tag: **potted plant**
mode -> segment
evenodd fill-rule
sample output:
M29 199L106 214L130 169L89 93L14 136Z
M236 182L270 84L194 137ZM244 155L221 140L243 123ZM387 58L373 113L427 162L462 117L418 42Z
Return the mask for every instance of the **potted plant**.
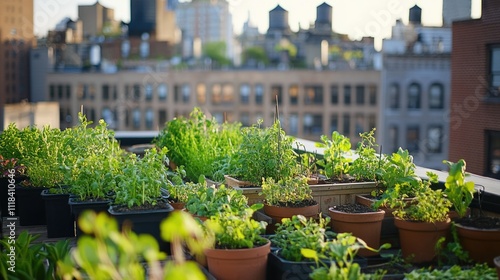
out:
M270 177L262 179L262 194L265 198L264 209L264 213L273 219L273 225L268 226L268 233L273 233L275 228L274 223L280 223L283 218L290 218L295 215L302 215L308 218L318 218L320 211L318 202L313 199L311 189L308 183L308 178L303 176L301 177L284 177L276 181Z
M460 242L465 251L469 253L470 258L477 262L481 263L486 262L488 265L493 266L493 259L500 254L500 218L480 215L481 216L464 217L467 213L467 209L473 199L474 187L474 183L470 181L466 181L466 162L462 159L455 163L444 161L449 167L448 175L445 185L448 196L452 201L458 217L455 221L454 220Z
M415 198L409 206L403 199L391 201L391 205L394 205L395 209L393 213L395 217L395 225L399 231L399 237L403 258L413 263L423 263L433 261L436 256L436 245L440 238L448 236L451 223L448 213L451 206L451 202L446 197L442 190L433 190L430 186L432 182L437 182L437 175L427 171L428 180L422 181L423 190L417 194Z
M331 226L333 231L339 233L349 232L358 238L363 240L369 247L376 248L380 247L382 221L384 220L385 210L375 210L372 208L362 204L354 203L350 203L337 206L329 207L329 214L331 218ZM374 251L365 249L360 249L358 254L365 257L377 255L379 253Z
M166 147L159 150L153 148L146 151L143 157L139 158L136 154L129 154L121 158L119 165L121 173L116 176L116 194L108 211L112 216L116 218L121 227L127 220L132 227L132 230L137 233L149 233L161 243L160 232L160 222L170 214L174 210L168 202L162 190L167 188L167 184Z
M226 180L226 184L232 187L245 186L243 187L254 186L260 187L262 183L262 178L271 178L277 181L284 178L297 175L298 169L298 156L293 147L293 138L287 135L280 125L279 119L275 121L271 127L262 127L262 122L261 118L257 123L249 127L245 127L241 129L243 139L236 151L230 159L230 173L225 176Z
M324 149L324 155L322 159L318 160L317 164L322 167L324 175L332 182L348 182L352 180L349 175L350 163L352 162L351 151L351 143L349 138L336 131L333 131L330 139L325 135L320 136L321 142L317 143L317 146Z
M214 246L204 251L206 258L209 272L218 279L246 279L250 280L257 279L266 279L267 261L270 250L270 241L260 235L265 233L266 223L262 221L257 221L252 218L254 212L262 207L262 204L255 204L247 208L242 212L238 210L234 210L230 205L224 204L221 211L211 217L204 223L214 236Z
M201 185L194 187L195 191L192 195L190 195L186 204L185 207L188 212L204 221L217 214L222 211L226 210L222 205L229 205L233 212L242 212L246 211L245 209L249 207L247 199L240 190L237 190L227 187L223 184L217 187L214 184L209 186L204 183L197 183Z
M153 141L159 147L167 147L170 166L174 169L182 165L185 169L187 181L198 182L199 177L202 175L216 182L222 182L224 179L224 166L235 151L241 141L240 123L231 123L225 122L220 125L214 117L211 118L205 115L200 108L195 107L188 117L178 117L165 123L165 127Z

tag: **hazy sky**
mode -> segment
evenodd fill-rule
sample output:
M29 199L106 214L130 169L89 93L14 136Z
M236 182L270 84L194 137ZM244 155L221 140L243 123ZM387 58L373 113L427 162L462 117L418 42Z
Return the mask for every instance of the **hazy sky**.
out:
M400 18L406 23L408 19L408 11L415 4L422 8L422 21L425 26L439 26L442 22L442 0L228 0L233 17L233 26L236 33L241 32L242 25L247 19L249 13L252 22L259 27L260 32L263 33L268 29L269 12L278 4L289 12L289 23L293 31L298 30L299 26L306 28L315 20L317 6L325 2L333 7L333 30L338 33L349 34L352 39L359 39L363 36L374 36L378 41L390 35L391 28L396 19ZM53 29L56 23L65 17L77 19L77 6L92 4L97 0L35 0L35 13L34 17L35 29L35 35L44 36L49 29ZM126 22L130 21L130 11L129 0L99 0L102 5L115 9L115 17ZM475 19L480 16L480 0L472 0L472 15Z

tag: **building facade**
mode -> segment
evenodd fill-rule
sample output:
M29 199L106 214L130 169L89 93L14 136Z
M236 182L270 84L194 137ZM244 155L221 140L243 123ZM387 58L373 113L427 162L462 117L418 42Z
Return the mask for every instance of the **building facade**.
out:
M101 5L98 1L92 5L78 5L78 16L82 23L82 29L83 37L87 38L91 36L97 36L106 33L106 29L119 29L119 22L114 20L114 10Z
M176 28L175 21L175 13L167 8L166 0L130 0L130 16L131 14L130 22L128 26L128 35L131 37L140 37L146 32L154 41L162 41L175 42L175 32Z
M478 19L454 22L452 26L453 34L453 51L451 61L451 82L450 133L449 141L450 145L449 155L450 161L456 161L462 158L467 162L467 171L478 174L496 178L500 178L500 31L500 2L492 0L482 0L482 16Z
M3 108L5 104L17 103L23 100L28 100L30 95L29 71L29 51L34 43L33 24L33 0L20 0L18 1L0 1L0 118L4 117L3 116ZM0 120L0 127L4 121Z
M232 71L198 71L149 72L145 73L122 71L114 74L92 73L50 73L48 77L47 100L60 102L61 128L75 126L77 113L83 109L89 119L96 121L102 117L114 130L161 130L165 122L177 116L189 114L195 106L202 108L205 112L214 116L220 121L239 121L246 126L255 124L258 119L263 119L265 125L271 125L274 119L277 99L281 122L288 134L317 142L322 134L331 136L332 131L337 131L351 138L353 144L359 140L359 133L368 131L377 126L380 95L380 71L325 71L303 70L277 71L273 70L255 71L236 70Z

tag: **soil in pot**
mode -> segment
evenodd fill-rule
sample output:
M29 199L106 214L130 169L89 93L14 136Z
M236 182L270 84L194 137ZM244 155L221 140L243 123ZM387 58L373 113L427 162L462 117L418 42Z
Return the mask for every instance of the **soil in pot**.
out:
M380 244L382 221L383 221L385 212L382 210L374 210L373 208L358 204L353 203L330 207L329 212L331 218L332 230L338 233L349 232L366 242L369 247L376 249L380 248ZM378 253L367 249L362 249L357 253L361 256L365 257L378 255Z
M500 218L496 217L480 216L482 217L476 217L464 218L456 220L456 227L460 242L463 247L469 254L469 255L474 261L483 263L484 262L488 263L488 265L493 266L493 259L500 254Z

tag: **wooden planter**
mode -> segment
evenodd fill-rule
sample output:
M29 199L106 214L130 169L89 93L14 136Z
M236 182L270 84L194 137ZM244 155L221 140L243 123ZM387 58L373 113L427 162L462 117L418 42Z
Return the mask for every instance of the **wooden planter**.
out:
M321 213L328 214L328 208L332 206L346 204L355 202L355 196L359 194L366 194L375 189L376 183L374 182L361 182L357 183L347 183L325 184L320 184L310 185L313 197L319 204ZM248 198L249 205L256 203L263 203L264 197L258 194L262 191L262 187L245 187L237 184L239 181L226 175L226 184L238 190L241 190L244 195Z

